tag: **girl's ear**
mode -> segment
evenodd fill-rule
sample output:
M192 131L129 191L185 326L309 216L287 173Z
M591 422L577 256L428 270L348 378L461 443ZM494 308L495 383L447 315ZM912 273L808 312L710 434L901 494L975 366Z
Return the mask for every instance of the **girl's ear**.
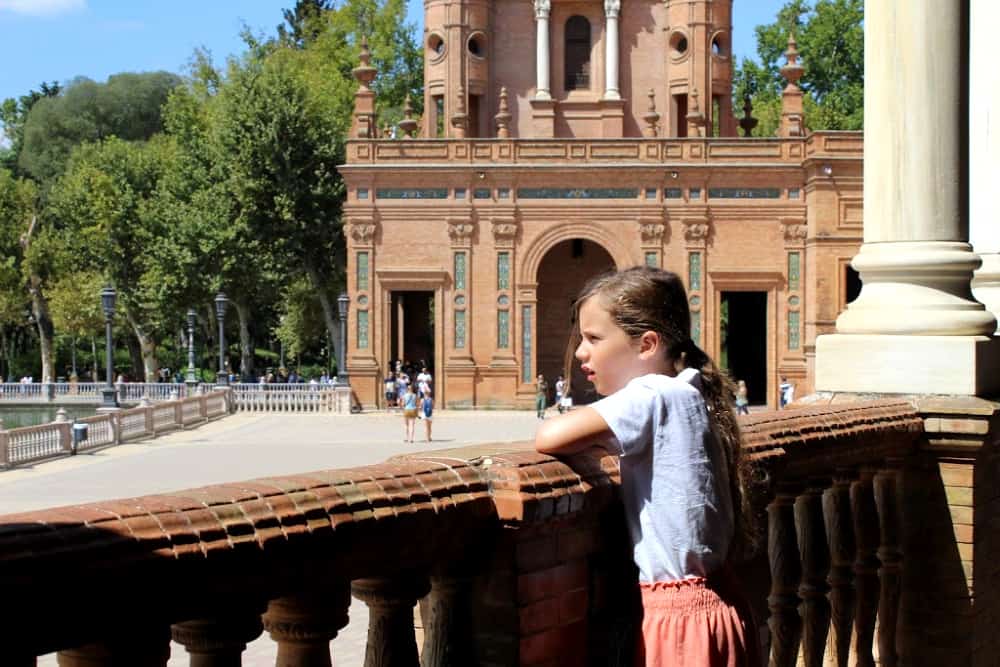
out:
M638 341L639 345L639 353L642 358L651 358L655 356L661 351L660 338L659 334L653 331L645 331L640 337Z

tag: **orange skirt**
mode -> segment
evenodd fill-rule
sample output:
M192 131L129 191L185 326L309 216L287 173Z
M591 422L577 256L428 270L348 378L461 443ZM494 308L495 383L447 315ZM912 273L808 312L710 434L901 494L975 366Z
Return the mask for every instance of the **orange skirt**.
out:
M643 611L643 617L636 655L636 667L759 667L761 663L758 631L753 616L736 580L727 569L711 577L668 582L640 583Z

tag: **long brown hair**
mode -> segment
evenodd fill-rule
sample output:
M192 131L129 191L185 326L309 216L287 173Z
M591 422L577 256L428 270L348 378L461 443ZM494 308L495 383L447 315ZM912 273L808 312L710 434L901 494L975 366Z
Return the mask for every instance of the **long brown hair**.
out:
M672 272L640 266L599 276L590 281L581 292L574 305L577 322L579 308L588 298L596 296L618 326L631 338L638 338L648 331L656 332L664 344L668 361L698 369L701 374L701 390L710 414L710 420L722 447L735 517L735 529L729 557L735 559L748 556L753 549L754 537L748 491L750 470L742 455L741 433L733 404L734 386L731 380L690 337L690 315L685 288L680 278Z

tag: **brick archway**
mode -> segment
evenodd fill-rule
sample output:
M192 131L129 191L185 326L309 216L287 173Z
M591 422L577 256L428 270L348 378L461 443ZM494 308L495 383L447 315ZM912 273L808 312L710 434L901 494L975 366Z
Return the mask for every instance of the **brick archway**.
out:
M544 375L550 384L553 399L556 380L559 375L565 375L570 382L574 401L579 404L593 401L596 397L572 356L577 342L572 340L574 325L573 303L586 283L593 277L615 268L616 264L612 256L602 245L590 240L574 238L559 242L548 250L539 264L536 289L537 301L537 372Z
M582 223L573 223L551 228L543 233L528 247L520 264L519 281L521 285L538 283L538 271L542 261L548 252L559 243L579 239L595 243L611 256L617 269L622 269L640 263L621 242L619 238L607 230L597 225Z

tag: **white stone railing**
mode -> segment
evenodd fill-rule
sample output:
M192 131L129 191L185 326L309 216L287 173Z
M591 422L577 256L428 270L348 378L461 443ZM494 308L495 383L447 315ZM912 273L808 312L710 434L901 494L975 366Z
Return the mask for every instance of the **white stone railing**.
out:
M57 456L71 454L140 439L153 438L161 434L179 429L195 426L231 414L231 390L224 388L218 388L205 394L120 410L78 419L75 423L87 425L87 439L73 444L73 423L66 417L48 424L4 430L0 422L0 465L7 467Z
M40 401L61 402L68 402L77 400L89 402L100 401L105 383L81 382L33 383L0 383L0 401L16 402L21 401L36 402ZM155 401L161 401L185 397L188 393L186 385L181 383L162 383L122 382L114 385L119 402L128 403L136 403L145 398Z
M39 399L43 396L41 383L0 383L0 401L16 401L32 399Z
M235 410L250 412L291 412L346 413L350 412L351 402L350 386L344 385L276 384L250 384L242 383L231 385Z

